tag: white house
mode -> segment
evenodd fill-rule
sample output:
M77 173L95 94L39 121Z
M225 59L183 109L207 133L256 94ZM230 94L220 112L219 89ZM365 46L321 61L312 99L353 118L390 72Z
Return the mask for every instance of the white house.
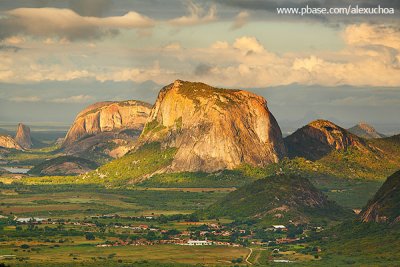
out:
M287 230L286 226L282 225L272 225L272 227L274 231L281 230Z
M205 246L212 245L212 242L205 240L189 240L187 243L187 245L192 246Z

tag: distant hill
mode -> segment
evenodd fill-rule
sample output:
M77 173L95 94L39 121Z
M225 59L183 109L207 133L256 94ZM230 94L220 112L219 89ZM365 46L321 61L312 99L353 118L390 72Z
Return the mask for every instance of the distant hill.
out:
M288 152L289 157L293 158L296 157L303 157L312 160L317 160L325 156L335 150L340 151L344 151L350 148L355 148L362 151L367 150L367 146L364 140L363 140L344 129L329 121L325 120L316 120L299 129L284 139Z
M89 160L81 158L70 156L59 156L61 157L54 158L43 162L37 165L30 170L29 170L28 174L35 175L57 175L61 176L66 175L77 175L85 173L95 169L99 166L97 164Z
M254 181L253 183L244 186L229 194L221 200L214 204L204 211L204 215L211 217L229 217L233 219L242 218L256 218L273 223L286 223L290 221L298 223L314 222L324 220L340 220L353 217L352 212L344 209L333 202L329 201L325 195L311 184L308 179L299 176L291 175L278 175Z
M373 199L370 200L367 205L363 210L360 216L363 222L372 222L370 221L379 222L400 222L400 171L398 171L387 178L385 182L376 194Z
M288 150L288 154L292 161L284 161L279 163L280 166L286 164L290 165L292 170L315 175L323 175L347 178L384 179L389 175L400 168L400 135L385 138L373 139L364 139L357 136L338 126L331 122L323 120L317 120L299 129L294 133L284 139Z
M358 124L348 129L349 132L363 138L367 139L378 138L382 138L386 136L376 131L374 127L366 123L358 123Z

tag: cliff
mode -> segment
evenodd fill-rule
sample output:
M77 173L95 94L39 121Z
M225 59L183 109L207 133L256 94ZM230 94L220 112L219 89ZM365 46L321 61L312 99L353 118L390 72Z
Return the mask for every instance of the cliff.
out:
M102 102L91 105L79 113L68 132L63 142L62 146L67 147L71 145L75 142L89 136L104 132L110 132L118 130L130 129L135 130L142 130L143 127L151 110L151 105L140 101L128 100L130 101L112 102Z
M161 90L138 142L139 146L148 143L156 142L161 143L162 148L172 147L177 149L171 165L163 171L175 172L186 171L200 171L211 172L223 169L232 169L242 164L247 164L255 166L264 166L268 164L277 162L285 153L281 131L277 122L267 107L267 101L263 98L247 91L220 89L201 83L187 82L178 80Z

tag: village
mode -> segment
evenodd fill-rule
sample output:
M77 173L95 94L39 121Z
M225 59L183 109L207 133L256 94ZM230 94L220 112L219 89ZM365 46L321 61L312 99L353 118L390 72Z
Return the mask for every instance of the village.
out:
M319 232L324 229L319 226L303 226L299 227L280 225L271 225L263 229L253 230L247 226L238 226L234 225L217 223L184 221L187 229L183 230L171 229L167 229L162 224L158 224L160 218L152 215L140 216L122 216L115 214L109 214L105 215L97 215L81 221L34 217L14 217L13 220L16 225L20 226L29 226L33 229L55 227L59 229L67 228L71 229L80 230L88 240L94 240L105 241L95 244L96 247L139 246L148 246L160 244L169 244L189 246L221 246L240 247L254 245L264 247L272 247L285 244L304 243L307 239L307 233L312 232ZM112 221L117 218L125 223L115 222ZM113 236L109 239L103 236ZM96 239L96 236L104 238Z

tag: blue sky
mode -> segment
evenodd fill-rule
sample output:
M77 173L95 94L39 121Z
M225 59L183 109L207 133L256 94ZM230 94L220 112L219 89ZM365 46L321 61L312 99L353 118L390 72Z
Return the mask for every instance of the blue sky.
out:
M309 5L333 7L347 6L350 1L306 1L239 0L175 1L150 0L146 1L76 0L33 1L3 0L0 4L0 123L71 123L77 112L85 106L97 101L110 100L137 99L152 103L161 87L178 79L204 82L214 86L249 89L266 97L274 114L285 128L299 127L309 119L320 117L335 120L347 127L361 120L369 122L388 132L396 131L396 125L400 125L400 97L400 42L399 5L390 1L351 1L367 7L380 4L395 8L396 15L340 16L277 16L275 10L276 6L302 6Z

